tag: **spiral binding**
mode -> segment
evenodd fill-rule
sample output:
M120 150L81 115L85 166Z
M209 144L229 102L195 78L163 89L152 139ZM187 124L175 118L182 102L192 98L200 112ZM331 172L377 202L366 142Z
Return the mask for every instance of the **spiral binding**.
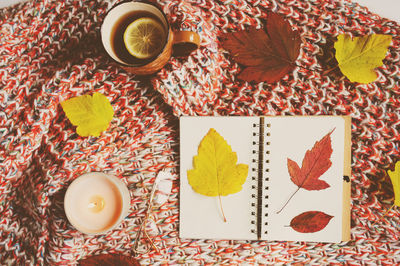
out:
M265 136L264 142L265 146L264 151L264 160L265 166L263 178L266 193L264 194L263 208L265 211L264 217L268 217L269 199L268 193L267 193L269 189L270 176L269 174L270 170L269 166L270 162L270 139L269 139L271 135L271 124L267 123L265 126L264 132ZM268 221L264 221L263 227L264 226L268 226ZM263 233L267 236L268 232L266 229Z
M253 124L253 128L258 128L258 131L253 132L252 146L254 145L252 152L255 156L251 162L251 188L253 191L251 201L251 206L250 210L253 217L251 221L251 233L257 234L257 238L261 239L261 234L265 235L269 233L266 229L263 233L261 229L268 225L268 222L264 220L264 225L263 222L263 216L268 218L269 199L268 192L269 188L268 184L270 179L269 175L270 151L269 146L270 146L271 124L269 123L264 124L264 118L261 116L259 124Z
M259 157L259 147L260 139L259 141L260 132L259 134L258 124L253 124L254 131L252 135L252 144L255 148L251 151L254 156L254 157L251 162L250 172L251 180L251 188L253 192L251 196L251 202L250 213L253 218L252 220L251 218L251 233L256 234L258 233L257 226L257 218L258 196L257 190L258 186L258 179Z
M254 217L251 221L251 233L257 234L257 238L260 239L261 237L261 226L262 218L261 220L262 206L262 202L263 174L263 161L264 154L263 150L264 140L264 118L261 116L259 124L255 123L253 125L254 129L258 128L258 131L254 131L252 135L253 137L252 144L254 148L252 152L255 156L252 160L251 175L251 188L253 191L251 201L251 215Z

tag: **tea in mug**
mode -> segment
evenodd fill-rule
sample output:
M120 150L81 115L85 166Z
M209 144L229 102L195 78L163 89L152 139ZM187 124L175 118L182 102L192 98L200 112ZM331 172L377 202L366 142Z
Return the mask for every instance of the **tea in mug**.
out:
M127 64L145 64L150 61L161 52L166 43L167 35L167 30L166 28L157 16L149 12L143 11L133 11L126 14L116 21L111 30L111 48L117 56L119 58Z

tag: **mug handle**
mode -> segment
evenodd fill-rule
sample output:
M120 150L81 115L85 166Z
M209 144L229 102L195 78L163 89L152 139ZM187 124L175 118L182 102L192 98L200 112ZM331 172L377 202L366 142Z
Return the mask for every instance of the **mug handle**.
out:
M198 33L191 31L173 31L173 55L177 57L187 56L195 50L200 46L200 37Z

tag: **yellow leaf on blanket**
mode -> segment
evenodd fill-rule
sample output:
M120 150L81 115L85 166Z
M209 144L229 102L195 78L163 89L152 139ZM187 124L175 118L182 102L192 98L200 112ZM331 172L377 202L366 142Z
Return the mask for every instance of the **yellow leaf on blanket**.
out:
M395 167L394 171L388 170L387 172L391 180L393 188L394 194L394 202L392 206L381 216L379 220L375 221L372 225L373 226L374 225L385 217L388 212L392 210L394 206L399 206L400 208L400 161L397 161L395 165Z
M400 208L400 161L397 161L395 165L395 169L394 171L388 170L388 174L391 180L393 186L394 194L394 205L399 206Z
M76 131L78 135L83 136L99 136L101 132L107 129L111 120L112 120L114 113L113 109L110 103L106 97L102 94L97 92L92 95L85 95L74 97L60 103L66 115L70 121L73 125L77 126Z
M368 83L375 81L377 77L377 75L374 69L382 65L382 61L385 57L393 36L388 35L374 34L366 36L352 38L348 35L342 34L338 36L338 38L334 45L336 51L335 56L338 62L341 71L351 82Z

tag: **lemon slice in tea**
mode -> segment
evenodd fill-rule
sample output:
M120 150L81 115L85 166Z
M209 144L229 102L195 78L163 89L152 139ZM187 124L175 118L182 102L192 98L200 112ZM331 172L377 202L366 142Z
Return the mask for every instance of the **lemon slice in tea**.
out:
M137 58L142 59L147 59L152 57L158 54L163 48L166 37L166 32L163 26L160 22L155 19L148 17L144 17L136 20L129 24L124 33L123 40L124 38L124 43L129 53Z

